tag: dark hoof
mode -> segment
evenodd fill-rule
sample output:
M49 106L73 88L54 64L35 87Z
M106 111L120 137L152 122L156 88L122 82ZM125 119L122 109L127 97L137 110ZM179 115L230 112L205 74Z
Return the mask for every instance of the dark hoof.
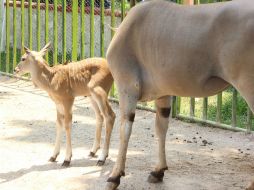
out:
M114 190L119 186L120 182L120 180L121 176L125 176L125 172L123 170L118 176L114 177L109 177L107 181L106 190Z
M150 183L159 183L163 181L163 176L162 178L158 178L154 176L153 176L151 173L148 177L147 181Z
M163 181L164 173L165 170L167 170L167 168L163 168L165 169L162 169L158 171L152 171L148 177L148 182L151 183L159 183Z
M103 166L105 164L105 160L98 160L97 165L98 166Z
M116 190L119 185L120 184L118 184L111 182L107 182L105 190Z
M248 190L254 190L254 181L245 189Z
M52 157L49 157L51 158L47 161L52 162L56 162L56 158Z
M61 165L65 167L71 166L70 165L70 161L64 160L63 164Z
M95 153L91 152L89 153L89 157L95 157Z

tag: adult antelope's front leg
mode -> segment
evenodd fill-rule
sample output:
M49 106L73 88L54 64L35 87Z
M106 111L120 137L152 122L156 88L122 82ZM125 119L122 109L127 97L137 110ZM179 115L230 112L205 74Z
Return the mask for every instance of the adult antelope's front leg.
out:
M164 175L164 171L168 169L166 159L165 147L166 135L168 128L168 124L171 107L170 102L170 97L164 97L159 99L158 98L155 102L156 106L156 125L155 123L156 130L156 134L158 138L159 147L158 151L159 161L154 171L151 172L148 178L149 183L154 183L161 182L163 179Z
M71 161L72 154L71 139L71 134L72 116L72 109L73 101L75 100L71 100L67 102L65 102L64 107L64 126L66 133L66 152L65 159L62 165L63 166L69 166Z
M53 154L50 158L49 161L51 162L55 162L56 159L60 152L60 148L62 133L64 118L64 117L63 113L59 107L60 106L56 106L57 112L56 129L56 133L55 146Z
M128 91L129 93L128 95L123 93L119 95L119 100L121 117L120 138L120 145L117 160L110 176L107 181L107 183L106 190L115 190L118 186L120 183L120 178L125 175L125 171L124 173L125 167L126 157L129 139L132 131L132 125L134 121L135 115L135 110L137 102L137 98L138 96L136 94L134 95Z

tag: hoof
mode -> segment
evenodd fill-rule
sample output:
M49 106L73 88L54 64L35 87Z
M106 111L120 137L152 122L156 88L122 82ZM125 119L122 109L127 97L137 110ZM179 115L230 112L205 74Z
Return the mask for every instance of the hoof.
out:
M123 170L118 176L114 177L109 177L107 181L106 190L116 190L120 183L120 180L121 176L125 176L125 172Z
M56 162L56 158L54 157L49 157L51 158L47 161L52 162Z
M169 168L164 168L158 171L152 171L148 177L148 182L151 183L159 183L163 181L164 174L164 171L168 169Z
M107 184L105 190L116 190L119 185L120 184L118 184L111 182L107 182Z
M245 189L248 190L254 190L254 181Z
M70 165L70 161L64 160L63 164L62 165L62 166L67 167L71 166Z
M95 157L95 153L91 152L89 153L89 157Z
M98 160L97 164L95 165L99 166L103 166L105 164L105 160Z

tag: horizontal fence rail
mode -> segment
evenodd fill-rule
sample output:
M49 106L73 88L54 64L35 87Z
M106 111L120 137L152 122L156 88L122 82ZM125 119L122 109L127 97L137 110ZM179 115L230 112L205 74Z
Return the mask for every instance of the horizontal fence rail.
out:
M11 74L14 68L19 61L23 51L22 47L26 46L38 51L40 49L51 40L52 47L45 57L49 64L53 65L70 61L75 61L89 57L98 56L104 57L108 46L114 35L114 31L107 26L117 27L128 13L128 10L138 2L135 0L110 0L79 0L75 1L65 0L59 0L55 1L51 0L0 0L0 67L1 73ZM252 113L243 99L235 89L231 87L215 96L202 98L190 97L192 98L176 97L172 97L172 117L182 119L188 121L201 123L237 131L249 131L254 130ZM181 4L194 4L221 2L221 0L172 0L173 2ZM155 111L154 102L140 103L139 107L144 108L151 111ZM113 84L110 94L112 100L117 101L118 94Z

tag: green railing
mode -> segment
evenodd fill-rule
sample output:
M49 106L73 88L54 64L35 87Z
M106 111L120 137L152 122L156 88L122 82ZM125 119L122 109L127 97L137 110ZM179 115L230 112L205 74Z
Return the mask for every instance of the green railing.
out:
M1 28L0 37L0 71L7 73L12 73L14 67L20 59L22 53L22 47L26 46L36 50L42 48L47 42L52 41L52 50L45 56L50 65L62 63L68 60L76 61L87 57L100 56L104 57L109 43L114 33L107 25L114 27L118 26L125 16L130 6L135 6L136 0L131 0L129 5L126 0L111 0L111 5L110 9L105 9L104 0L89 0L89 5L83 0L74 1L64 0L50 1L52 0L12 0L0 0L0 24ZM224 128L240 131L249 131L253 130L253 121L252 114L246 103L233 87L215 96L204 98L191 98L173 97L172 102L172 117L178 118L190 121L202 123ZM147 109L154 110L154 105L152 101L138 106ZM213 0L194 0L195 4L218 2ZM113 86L110 95L117 99L117 92ZM174 0L178 3L183 3L185 0ZM93 3L100 2L100 6Z

